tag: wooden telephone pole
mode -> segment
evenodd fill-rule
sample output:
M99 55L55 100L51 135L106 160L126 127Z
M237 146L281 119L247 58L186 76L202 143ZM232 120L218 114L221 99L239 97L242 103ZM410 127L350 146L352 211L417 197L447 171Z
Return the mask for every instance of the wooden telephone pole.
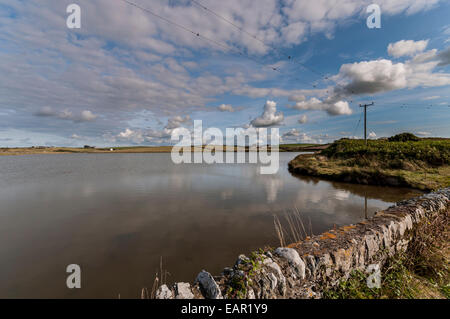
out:
M374 102L373 102L369 104L358 105L361 107L364 107L364 135L365 145L367 145L367 107L369 106L373 106L374 104Z

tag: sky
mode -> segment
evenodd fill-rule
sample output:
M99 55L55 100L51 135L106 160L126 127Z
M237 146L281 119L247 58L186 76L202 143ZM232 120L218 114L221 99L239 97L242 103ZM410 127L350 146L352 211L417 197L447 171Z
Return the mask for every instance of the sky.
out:
M381 0L376 2L361 0L227 0L94 0L42 0L38 1L0 0L0 148L38 145L69 146L169 145L172 132L181 127L192 129L194 120L203 120L203 127L232 128L280 128L280 143L326 143L344 137L361 138L363 134L362 109L358 104L375 102L367 109L369 138L379 138L407 131L422 137L450 137L450 1L441 0ZM366 9L373 2L381 7L381 28L368 29ZM81 29L67 28L67 7L74 2L81 8Z

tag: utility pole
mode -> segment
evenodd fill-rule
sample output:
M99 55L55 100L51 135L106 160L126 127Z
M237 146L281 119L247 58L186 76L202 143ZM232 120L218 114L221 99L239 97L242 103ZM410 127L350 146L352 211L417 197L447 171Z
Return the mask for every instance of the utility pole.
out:
M374 102L373 102L369 104L360 105L362 104L358 105L361 107L364 107L364 136L365 144L367 147L367 107L369 106L373 106L374 104Z

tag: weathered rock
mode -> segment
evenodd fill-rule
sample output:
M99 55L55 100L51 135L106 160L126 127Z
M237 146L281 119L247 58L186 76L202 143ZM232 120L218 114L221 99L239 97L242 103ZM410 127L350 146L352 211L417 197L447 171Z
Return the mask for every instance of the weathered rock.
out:
M305 269L306 267L304 262L300 257L298 253L295 249L291 248L280 248L282 247L275 249L275 254L279 256L288 260L290 264L294 266L296 269L301 279L305 279Z
M272 289L278 289L279 295L280 293L283 297L284 296L286 289L286 280L278 264L275 263L272 259L268 258L264 260L263 265L266 266L267 270L269 270L271 276Z
M353 256L352 253L352 248L346 249L341 248L341 249L336 250L333 254L336 266L336 268L345 273L346 273L351 269L352 265Z
M319 261L318 262L317 267L319 270L319 274L327 276L330 276L333 271L333 262L329 253L325 253L319 257Z
M242 254L240 254L236 262L235 263L234 267L237 268L239 267L239 265L245 264L249 262L250 260L249 258Z
M306 269L309 273L309 278L310 276L313 280L314 279L316 271L316 261L315 257L311 255L307 255L305 258L305 261Z
M375 254L378 250L379 248L378 244L376 240L376 236L373 234L368 234L370 235L366 235L365 239L367 251L367 256L368 260L366 261L370 261Z
M176 283L175 285L176 295L176 299L193 299L194 297L194 295L191 290L190 285L189 283Z
M156 294L156 299L171 299L173 298L173 294L171 290L165 284L161 286L160 286L157 291Z
M221 292L219 288L219 287L210 273L205 271L206 270L202 270L198 275L195 281L199 283L205 298L210 299L223 299Z

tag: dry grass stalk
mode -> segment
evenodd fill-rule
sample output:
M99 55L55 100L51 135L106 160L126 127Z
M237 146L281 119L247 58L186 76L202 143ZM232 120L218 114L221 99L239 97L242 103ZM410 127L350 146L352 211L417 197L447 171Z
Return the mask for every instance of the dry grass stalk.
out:
M309 235L307 231L300 212L296 207L291 213L286 212L284 216L287 224L288 231L286 231L277 215L274 215L274 223L276 234L280 242L280 246L283 247L287 246L287 242L292 243L298 242L304 239L309 236L313 236L311 220L309 218Z

